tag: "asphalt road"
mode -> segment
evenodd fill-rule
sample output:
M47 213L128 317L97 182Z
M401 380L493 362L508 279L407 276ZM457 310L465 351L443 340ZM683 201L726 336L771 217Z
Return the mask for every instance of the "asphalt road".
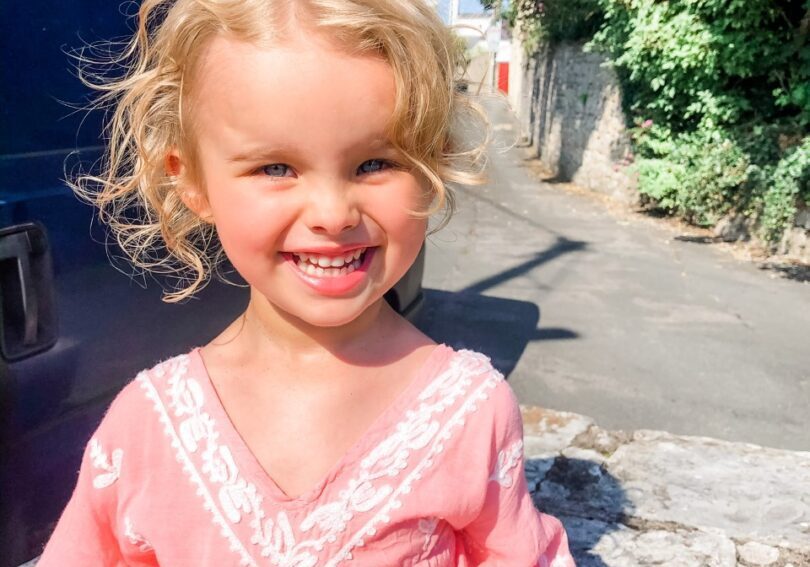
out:
M428 299L419 325L437 340L486 352L506 375L521 402L585 414L607 429L656 429L790 449L810 450L810 283L780 278L715 246L681 240L672 226L639 217L612 213L598 200L539 182L530 175L525 165L526 150L506 147L514 140L513 121L503 103L489 105L496 136L489 186L458 191L459 211L447 228L429 238L424 285Z

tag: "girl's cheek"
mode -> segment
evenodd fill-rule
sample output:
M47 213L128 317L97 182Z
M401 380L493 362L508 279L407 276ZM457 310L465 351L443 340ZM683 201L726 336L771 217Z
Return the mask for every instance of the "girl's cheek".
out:
M407 175L388 186L376 187L370 194L369 202L370 208L388 217L404 219L413 217L407 212L426 210L428 206L425 187L413 176Z
M284 199L269 193L256 192L253 194L233 193L230 198L221 200L215 208L215 219L219 236L227 252L229 247L233 249L251 250L265 250L276 242L294 220L294 207Z

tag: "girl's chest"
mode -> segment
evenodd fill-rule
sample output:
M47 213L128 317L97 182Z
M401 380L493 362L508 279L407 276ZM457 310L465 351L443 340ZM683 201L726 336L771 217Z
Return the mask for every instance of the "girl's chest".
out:
M264 477L265 483L274 496L283 500L306 500L323 491L324 485L333 480L383 434L392 418L387 411L408 386L407 382L385 381L370 376L355 381L353 386L323 390L297 392L269 390L248 395L237 389L217 388L218 399L229 419L222 423L222 438L237 446L258 477Z
M307 497L309 493L319 490L321 484L340 473L342 469L350 464L351 456L361 450L355 445L364 445L375 436L373 431L369 431L378 412L374 404L363 406L354 405L350 411L341 410L335 405L342 401L351 402L351 397L337 398L325 403L314 403L310 400L302 400L280 407L258 403L252 406L250 412L234 414L233 423L246 450L257 462L256 473L265 475L268 484L276 497L293 500Z

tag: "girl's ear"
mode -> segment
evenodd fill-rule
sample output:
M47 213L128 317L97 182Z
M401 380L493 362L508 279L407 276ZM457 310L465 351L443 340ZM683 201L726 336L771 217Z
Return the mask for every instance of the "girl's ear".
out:
M176 148L172 148L166 156L164 165L166 173L174 182L174 186L184 204L205 222L212 222L213 215L207 197L203 188L197 182L192 182L187 173L187 169L179 152Z

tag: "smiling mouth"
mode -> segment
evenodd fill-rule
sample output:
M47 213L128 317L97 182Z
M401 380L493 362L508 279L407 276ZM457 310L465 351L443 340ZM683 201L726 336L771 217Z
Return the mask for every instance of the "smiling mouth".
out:
M339 256L328 256L320 254L296 253L291 253L292 259L300 271L311 276L327 278L344 276L353 272L359 268L363 264L368 248L359 248Z

